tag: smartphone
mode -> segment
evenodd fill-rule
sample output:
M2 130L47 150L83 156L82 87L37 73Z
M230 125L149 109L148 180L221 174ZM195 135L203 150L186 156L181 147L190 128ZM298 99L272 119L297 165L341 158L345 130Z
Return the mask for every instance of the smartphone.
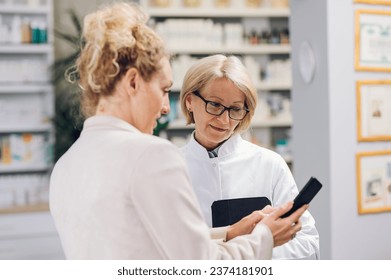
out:
M288 212L281 216L281 218L284 218L289 216L294 212L301 207L306 204L309 204L322 187L322 184L315 178L313 177L312 176L303 188L299 193L294 200L293 207Z

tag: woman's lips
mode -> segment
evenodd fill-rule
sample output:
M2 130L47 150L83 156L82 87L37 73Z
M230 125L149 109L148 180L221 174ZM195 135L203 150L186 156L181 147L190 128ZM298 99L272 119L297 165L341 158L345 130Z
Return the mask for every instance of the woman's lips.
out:
M224 129L216 127L212 125L210 125L212 128L220 132L224 132L228 130L229 129Z

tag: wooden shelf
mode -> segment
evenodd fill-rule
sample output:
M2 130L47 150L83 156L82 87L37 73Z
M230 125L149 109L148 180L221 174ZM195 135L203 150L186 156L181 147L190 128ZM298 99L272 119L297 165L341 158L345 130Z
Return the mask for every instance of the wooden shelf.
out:
M19 213L34 212L38 212L49 211L49 204L45 203L43 203L39 204L26 206L17 206L10 208L0 208L0 214L14 214Z

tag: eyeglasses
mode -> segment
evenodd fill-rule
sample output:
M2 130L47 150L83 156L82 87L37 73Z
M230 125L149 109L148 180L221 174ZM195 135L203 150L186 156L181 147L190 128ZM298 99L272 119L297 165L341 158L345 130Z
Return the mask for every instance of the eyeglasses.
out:
M198 97L205 102L205 111L210 114L217 116L218 116L222 115L227 109L229 117L234 120L243 120L249 111L247 108L233 107L227 107L219 103L212 101L207 100L201 96L199 92L195 91L193 94Z

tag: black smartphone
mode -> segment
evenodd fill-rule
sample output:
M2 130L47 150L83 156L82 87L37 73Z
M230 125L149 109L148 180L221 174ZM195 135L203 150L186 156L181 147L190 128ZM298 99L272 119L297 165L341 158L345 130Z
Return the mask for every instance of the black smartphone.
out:
M289 216L294 212L301 207L306 204L309 204L322 187L322 184L315 178L313 177L312 176L303 188L299 193L294 200L294 203L292 208L288 212L281 216L281 218L284 218Z

